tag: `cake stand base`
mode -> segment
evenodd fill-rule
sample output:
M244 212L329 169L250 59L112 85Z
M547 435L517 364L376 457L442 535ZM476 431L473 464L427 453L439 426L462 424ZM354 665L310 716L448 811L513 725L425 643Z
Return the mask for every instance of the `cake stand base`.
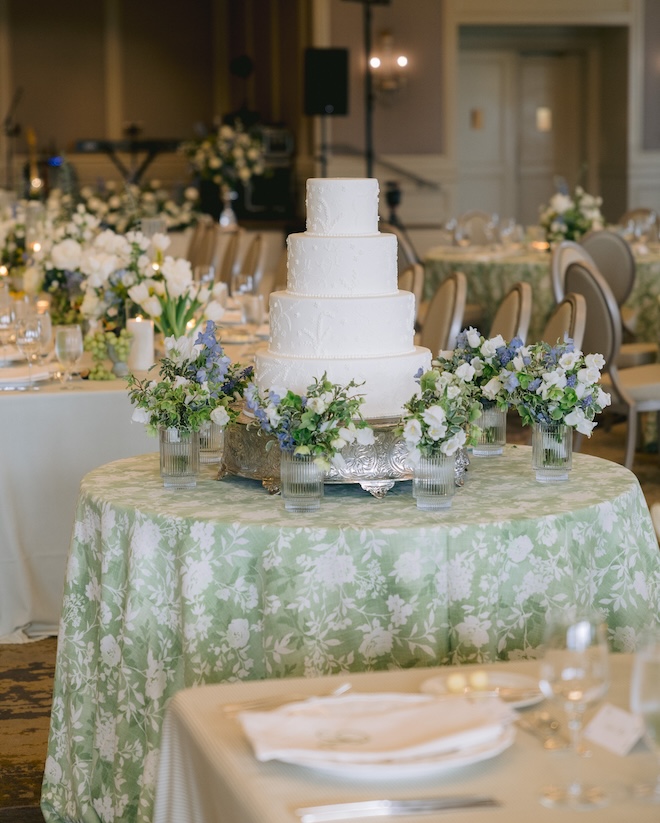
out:
M333 466L326 475L325 482L331 484L357 484L377 499L382 499L397 482L411 480L413 472L407 461L407 452L403 439L395 433L399 420L393 419L368 420L374 432L374 444L369 446L350 444L342 452L346 465L340 469ZM253 421L241 414L236 424L226 428L223 454L218 473L219 480L227 476L237 476L261 481L264 488L271 494L280 493L280 451L276 438L260 431ZM462 486L469 459L465 450L456 459L456 486Z

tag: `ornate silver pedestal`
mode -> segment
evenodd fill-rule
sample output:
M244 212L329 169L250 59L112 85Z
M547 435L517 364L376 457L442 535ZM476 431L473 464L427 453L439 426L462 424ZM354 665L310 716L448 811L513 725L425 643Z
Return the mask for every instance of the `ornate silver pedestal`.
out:
M412 479L412 470L408 464L405 443L395 432L398 420L369 420L375 436L375 442L372 446L349 445L342 452L346 465L342 470L332 467L326 476L325 483L356 483L379 500L399 481ZM237 423L226 429L223 458L218 473L218 479L231 475L259 480L271 495L280 491L280 451L276 438L259 431L257 426L242 414ZM469 461L466 451L462 456L458 454L456 464L456 484L463 486L463 477Z

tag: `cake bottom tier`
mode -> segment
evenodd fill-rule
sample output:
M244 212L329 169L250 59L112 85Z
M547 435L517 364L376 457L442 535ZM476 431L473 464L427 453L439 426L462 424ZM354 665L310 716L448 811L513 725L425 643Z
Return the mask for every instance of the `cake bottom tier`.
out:
M431 368L431 353L427 348L416 347L413 351L403 354L383 357L330 359L324 358L295 358L266 352L257 354L255 360L255 380L261 391L266 390L274 386L302 394L313 381L326 373L329 381L345 386L352 379L361 386L358 392L366 398L361 410L364 417L374 419L400 417L404 405L420 388L414 377L421 370L425 371Z

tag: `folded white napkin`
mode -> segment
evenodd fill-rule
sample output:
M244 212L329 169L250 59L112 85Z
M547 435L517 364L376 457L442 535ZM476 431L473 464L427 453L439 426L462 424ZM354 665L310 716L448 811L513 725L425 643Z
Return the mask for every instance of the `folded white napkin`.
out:
M28 366L7 367L0 370L0 385L28 385L30 381ZM49 368L37 367L33 367L32 380L37 382L49 379L50 373Z
M473 702L463 698L444 700L427 695L377 693L318 698L287 705L270 712L243 712L238 717L259 761L282 759L313 762L376 763L386 760L406 760L452 752L486 743L500 736L504 726L515 718L514 712L497 699Z

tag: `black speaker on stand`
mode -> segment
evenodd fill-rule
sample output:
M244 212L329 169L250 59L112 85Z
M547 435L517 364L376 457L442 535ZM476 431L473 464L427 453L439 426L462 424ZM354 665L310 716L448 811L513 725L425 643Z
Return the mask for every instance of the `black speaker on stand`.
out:
M306 115L321 115L321 168L323 177L327 176L327 116L346 115L348 111L348 50L343 48L307 48L305 52L304 73L304 111Z

